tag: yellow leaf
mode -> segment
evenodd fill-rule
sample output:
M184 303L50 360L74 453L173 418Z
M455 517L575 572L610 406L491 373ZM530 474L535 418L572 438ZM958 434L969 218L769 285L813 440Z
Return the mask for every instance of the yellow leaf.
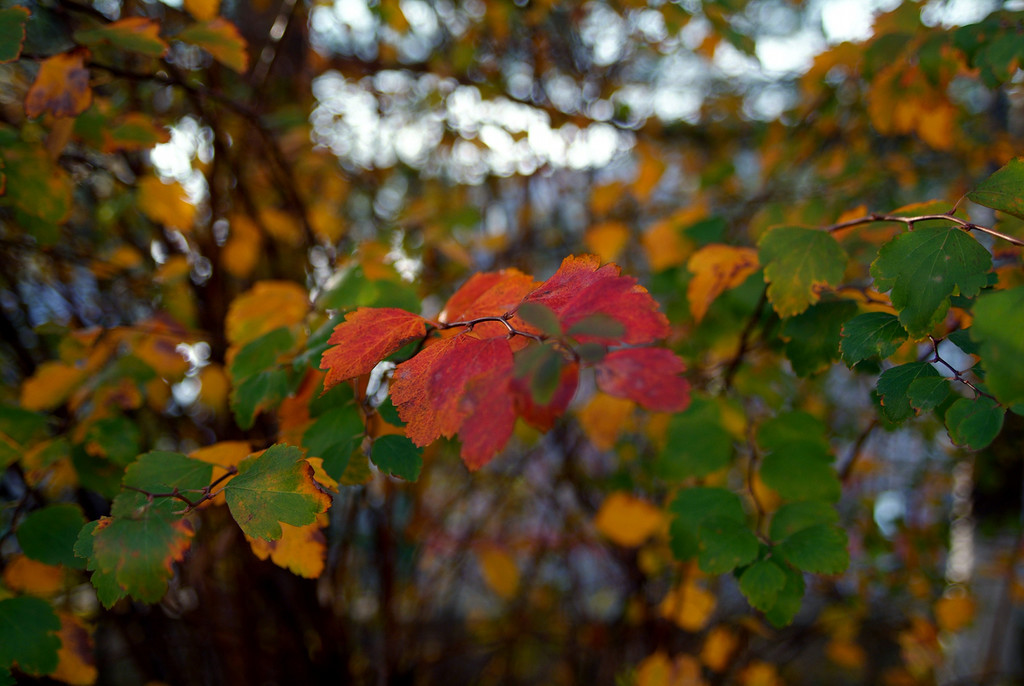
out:
M262 560L269 558L278 566L288 569L297 575L306 578L316 578L320 576L325 566L326 550L326 541L321 528L327 524L327 516L320 515L317 522L309 525L298 527L281 522L282 536L279 540L268 541L258 538L246 537L255 555Z
M782 682L777 673L776 667L768 663L755 660L746 666L739 674L739 683L743 686L782 686Z
M3 571L3 582L11 590L38 596L53 596L64 588L64 571L62 567L42 563L31 559L22 554L15 554L8 561Z
M629 547L636 547L642 544L662 527L664 520L662 511L649 503L623 492L614 492L606 498L596 516L594 522L598 531L618 545Z
M87 49L81 48L70 52L58 54L44 60L41 64L35 79L26 96L25 105L25 112L28 117L35 118L46 112L58 117L75 117L88 109L92 100L92 93L89 83L89 72L84 63L91 55Z
M309 310L308 296L304 288L293 282L283 281L260 281L252 288L236 298L229 307L225 325L227 338L232 345L241 346L279 327L295 325L302 321Z
M591 210L594 214L599 216L607 214L615 205L623 193L623 185L620 181L596 187L591 194Z
M194 221L196 210L195 206L190 203L183 187L177 182L165 183L155 176L148 176L139 181L137 199L139 210L155 223L186 232L191 230Z
M716 606L716 596L692 581L687 581L682 585L669 591L659 606L659 610L662 616L669 619L685 630L693 632L699 631L705 626Z
M221 251L221 263L228 272L238 278L246 278L251 274L257 265L263 250L263 239L258 227L248 216L237 214L231 217L229 221L230 229L229 236Z
M89 686L97 681L98 673L95 663L93 637L82 621L65 611L59 611L58 616L61 623L61 628L58 634L62 644L58 654L59 663L56 670L47 676L73 686Z
M304 238L301 226L296 218L287 212L274 208L266 208L260 211L260 220L271 237L283 243L295 246L300 244Z
M22 384L20 400L22 407L29 410L51 410L63 404L73 392L86 378L86 370L58 361L48 361L39 365L33 375Z
M706 217L706 210L700 204L685 209L653 224L647 229L641 238L651 269L656 272L682 265L694 250L694 245L682 232L685 228Z
M184 0L184 7L196 20L204 21L213 19L219 15L220 0Z
M325 470L323 466L323 458L317 457L309 457L305 459L312 466L314 471L313 478L322 486L327 490L337 492L339 487L338 482L329 475Z
M642 661L637 669L636 686L706 686L706 681L702 678L700 664L695 658L689 655L678 655L673 662L665 653L659 651L649 656Z
M657 184L666 168L666 164L655 148L646 144L642 144L637 147L639 158L637 174L631 189L635 197L642 202L646 201Z
M199 375L200 387L199 402L218 413L226 410L230 388L230 382L222 365L214 363L201 368Z
M160 376L171 381L180 381L189 369L189 363L182 353L178 351L178 344L184 342L184 336L180 334L175 335L170 327L160 321L150 321L142 324L151 328L152 333L138 334L132 337L132 351L134 355L145 362Z
M226 474L229 468L237 466L242 460L252 454L252 446L246 441L223 441L192 451L188 456L215 465L212 474L211 482L216 481ZM219 493L211 502L215 505L225 505L225 497L223 493ZM219 482L218 489L224 486L233 477L228 477L223 481Z
M973 621L976 610L974 599L962 592L961 593L947 595L939 599L934 606L934 611L937 625L942 631L951 632L957 632L969 625Z
M690 257L687 267L694 275L689 284L687 294L691 311L696 321L701 321L713 301L725 291L738 286L759 268L757 251L751 248L731 246L722 244L712 244L703 247Z
M584 237L584 242L590 252L597 254L605 262L615 261L629 242L630 236L630 229L622 222L609 221L594 226L588 229Z
M715 672L724 672L729 665L739 646L739 638L735 632L724 626L716 626L708 633L701 651L700 659L708 668Z
M519 570L514 559L506 550L494 545L486 545L479 548L476 552L477 560L488 587L498 595L505 599L510 599L515 595L519 585Z
M34 488L40 489L47 498L54 499L78 485L78 475L70 460L70 445L61 438L36 444L24 452L21 461L27 483Z
M954 106L945 100L934 100L918 114L917 127L918 134L923 141L937 150L950 150L953 146L957 132L955 124L956 110Z
M629 425L635 405L633 401L615 397L602 393L596 393L585 407L578 412L578 417L583 430L592 444L599 449L606 450L613 448L620 434Z
M834 638L826 645L826 654L829 659L836 664L848 670L856 670L862 668L866 662L866 652L859 644L848 638Z

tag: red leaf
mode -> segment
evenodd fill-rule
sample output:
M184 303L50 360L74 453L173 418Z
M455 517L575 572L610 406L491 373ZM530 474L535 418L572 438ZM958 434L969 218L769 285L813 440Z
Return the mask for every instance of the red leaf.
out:
M425 336L427 321L420 316L398 308L360 308L346 315L345 321L336 327L328 342L334 346L325 351L322 357L320 368L328 371L324 384L325 390L341 382L370 372L377 363L409 342Z
M556 273L528 296L525 301L546 305L558 315L565 331L573 324L593 314L600 313L608 315L622 323L626 331L624 336L613 340L599 337L581 335L576 338L582 342L593 341L612 343L623 342L633 344L647 343L669 335L668 319L660 312L657 302L631 277L620 275L619 267L613 264L600 265L600 259L593 255L567 256Z
M508 441L514 421L514 406L508 386L513 370L513 358L509 342L504 338L480 338L464 333L451 338L440 340L409 360L397 366L391 386L391 397L402 420L407 422L406 436L419 446L426 446L441 435L451 437L458 433L463 440L462 458L472 470L482 466Z
M536 404L531 391L528 378L512 378L510 389L513 393L517 413L529 424L542 431L548 431L553 427L556 420L565 412L574 396L577 388L579 376L579 366L574 363L563 365L559 385L550 402L542 406Z
M686 368L681 359L665 348L633 348L613 351L595 366L598 387L607 394L633 400L651 411L676 412L684 410L689 404L689 383L678 375Z
M515 309L520 303L538 284L532 277L514 269L475 274L453 294L446 304L439 318L440 322L449 322L463 321L486 316L500 316ZM504 325L498 322L484 322L474 327L474 332L481 338L506 335L508 330Z

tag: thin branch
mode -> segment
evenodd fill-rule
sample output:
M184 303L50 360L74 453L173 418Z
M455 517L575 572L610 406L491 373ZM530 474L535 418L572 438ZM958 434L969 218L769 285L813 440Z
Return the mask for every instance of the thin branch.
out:
M731 387L736 373L746 354L750 350L751 337L757 324L761 319L765 307L768 301L766 288L762 292L758 302L746 323L740 337L740 342L736 352L730 361L723 376L723 388L728 391Z
M913 229L915 223L923 221L936 220L949 221L967 231L978 231L1006 241L1014 245L1024 247L1024 241L987 227L981 226L948 214L929 214L909 217L874 213L865 216L830 225L825 230L831 233L861 225L878 222L895 222L905 224L908 228Z
M988 398L1001 405L997 399L992 395L982 390L972 382L963 376L963 372L957 369L939 355L938 347L942 340L936 340L933 336L928 336L932 346L933 355L931 362L936 363L940 363L953 373L953 378L968 387L974 392L976 397L983 396Z

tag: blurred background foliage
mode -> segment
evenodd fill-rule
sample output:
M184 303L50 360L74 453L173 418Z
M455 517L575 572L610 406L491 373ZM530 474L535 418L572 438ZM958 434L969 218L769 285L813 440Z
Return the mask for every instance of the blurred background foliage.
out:
M850 370L833 355L791 347L804 336L763 306L764 279L751 249L774 224L821 226L919 203L916 214L940 213L1020 151L1024 126L1021 3L980 0L617 0L582 2L550 0L48 0L0 4L0 155L5 188L0 200L0 463L0 598L43 597L57 611L64 648L56 669L21 663L18 680L44 675L68 683L144 683L819 684L1021 683L1021 418L1011 413L995 442L978 453L955 448L933 415L891 425L871 399L879 364L868 361ZM396 306L434 317L449 295L474 272L513 267L546 279L566 255L584 252L618 263L661 301L705 416L691 426L600 394L585 379L569 416L544 435L521 425L506 451L479 473L468 474L450 441L429 446L416 484L383 476L366 461L341 417L311 439L308 428L330 412L329 396L317 406L319 356L331 325L355 306ZM72 502L75 526L108 513L126 465L148 449L174 450L224 464L277 441L344 454L331 475L341 484L321 531L290 551L252 547L219 507L195 515L195 538L159 604L123 601L103 611L77 560L39 560L17 532L43 506ZM843 575L812 578L793 625L777 629L749 608L731 576L716 577L672 558L666 505L681 483L662 467L674 445L700 437L725 450L725 466L683 481L743 488L759 422L788 409L807 411L825 427L843 492L837 510L849 540L851 567ZM872 304L868 265L899 224L874 225L836 234L850 258L844 296ZM1023 284L1018 247L992 245L1000 285ZM245 345L284 329L262 366L233 365ZM971 220L1021 238L1019 220L965 203ZM713 243L732 246L713 286L696 252ZM755 480L747 507L777 507L777 493ZM892 359L910 363L923 353L908 343ZM972 350L946 350L968 368Z

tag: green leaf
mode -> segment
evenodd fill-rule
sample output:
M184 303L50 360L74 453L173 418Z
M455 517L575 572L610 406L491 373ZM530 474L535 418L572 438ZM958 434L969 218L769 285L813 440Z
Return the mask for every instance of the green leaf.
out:
M528 379L531 395L535 403L540 406L547 405L552 399L560 383L564 359L561 352L552 345L548 344L530 345L516 353L515 358L514 375L519 378Z
M805 445L796 444L793 451L771 452L763 458L759 471L762 480L784 500L819 500L833 502L837 500L841 494L841 486L832 464L832 459L830 455L811 450Z
M84 561L74 555L74 546L80 531L86 521L79 507L72 504L54 504L32 512L22 521L16 532L19 545L26 556L34 560L51 565L64 565L74 568L84 568Z
M582 337L586 336L611 340L621 339L626 333L625 327L620 321L605 313L593 313L572 324L566 333L572 337Z
M797 570L787 565L782 568L786 578L785 584L782 589L778 592L776 601L772 607L765 611L766 618L774 627L782 627L790 624L800 608L805 589L803 575Z
M245 534L253 538L276 540L282 536L281 522L300 527L315 522L316 516L330 508L331 498L314 480L312 467L305 461L301 449L277 443L262 454L247 458L239 464L239 473L228 482L224 490L230 512Z
M122 415L117 415L97 420L89 428L86 435L86 443L88 451L92 454L101 456L118 465L125 465L129 463L138 455L141 438L141 432L137 423Z
M749 566L741 575L739 579L740 590L753 607L764 612L775 606L780 591L786 587L787 577L782 567L770 560L760 560Z
M780 335L786 340L785 352L792 365L793 369L798 376L805 377L826 370L839 359L840 334L844 323L856 313L857 305L850 301L835 301L814 305L802 313L784 322Z
M322 457L324 470L333 478L337 480L346 469L351 453L358 445L365 432L363 419L357 407L353 403L328 410L319 416L306 430L302 438L302 445L307 449L309 457Z
M939 376L927 376L918 378L911 382L907 389L907 398L914 409L921 412L931 411L943 403L950 394L950 384L946 378Z
M190 458L182 454L163 451L151 451L141 456L126 470L123 483L127 486L141 489L151 493L160 492L168 492L176 488L183 491L193 491L204 488L211 483L213 466L207 462Z
M968 199L983 206L1005 212L1019 218L1024 219L1024 159L1016 158L998 170L967 194ZM1019 57L1019 36L1007 36L1007 46L1017 52L1011 57ZM1006 61L1012 62L1012 58Z
M15 686L16 682L8 669L4 667L0 667L0 686ZM0 175L0 181L2 181L2 175ZM2 190L2 184L0 184L0 190Z
M236 385L254 374L265 371L276 365L281 355L290 351L295 343L295 338L290 329L286 327L280 327L248 343L238 351L232 360L229 371L232 380Z
M56 632L60 630L60 621L49 603L39 598L20 596L0 600L0 667L9 669L14 663L23 672L37 676L53 672L58 666L58 651L61 647L61 641Z
M757 430L757 443L768 452L761 461L759 473L765 484L777 492L783 500L837 500L841 492L841 486L832 464L833 459L825 434L825 428L817 419L805 412L787 412L763 423Z
M712 400L694 396L685 412L673 414L669 424L666 443L659 456L655 469L662 478L679 481L692 477L702 477L726 467L731 461L734 449L733 437L722 425L719 408Z
M951 227L926 227L901 234L882 247L870 270L879 291L891 291L890 297L893 305L899 312L899 320L910 335L916 339L924 338L945 315L950 305L950 296L957 292L966 297L975 297L988 282L987 272L991 269L991 254L969 234L959 228Z
M288 395L290 388L289 379L286 370L276 369L271 371L261 372L247 378L240 384L234 387L230 396L231 406L237 423L240 428L246 430L251 429L254 424L257 413L275 406Z
M134 492L123 492L115 498L112 508L112 516L88 524L82 529L75 547L76 554L88 557L87 569L94 572L91 580L103 605L109 608L118 600L127 595L148 603L158 602L166 592L174 561L181 560L193 534L192 527L177 511L184 508L184 504L176 499L161 498L150 501L145 494Z
M986 382L991 392L1004 404L1009 406L1024 403L1024 349L1024 287L1017 287L1009 290L986 293L979 298L973 309L974 322L970 328L971 338L978 343L980 357L987 372Z
M187 27L175 37L180 40L201 47L211 54L217 61L237 72L244 73L248 68L248 61L247 44L235 25L220 16L209 21L196 23Z
M562 329L561 324L555 312L541 303L525 302L520 305L516 311L516 316L545 335L556 338L562 336Z
M746 518L740 499L735 493L721 488L699 487L686 489L679 492L668 508L673 517L670 526L670 539L674 556L680 560L692 559L700 553L699 527L705 519L710 517L731 519L737 522L745 522Z
M132 17L108 24L97 29L76 31L73 36L75 41L84 45L92 45L107 43L124 51L133 52L156 58L162 57L169 47L159 36L159 23L155 21L136 17Z
M912 362L887 369L880 376L877 383L877 390L881 400L881 405L880 409L883 416L892 422L899 423L917 414L911 403L908 393L911 384L917 380L924 378L942 378L929 362Z
M826 524L819 524L799 530L777 545L773 550L800 570L808 572L832 575L842 573L849 566L849 555L847 549L847 536L844 530L834 525Z
M414 445L411 440L404 436L396 435L386 435L375 439L372 446L371 459L376 466L384 473L412 482L417 481L422 467L422 449Z
M906 342L908 336L896 316L885 312L869 312L857 316L845 323L842 328L840 347L843 360L851 367L864 360L874 358L884 359L895 353L898 348Z
M975 450L979 450L988 446L1001 431L1005 415L1005 409L986 397L972 398L960 398L951 405L945 415L945 423L951 440L958 445Z
M729 572L736 568L750 563L757 557L759 546L758 539L745 523L730 517L713 516L704 518L699 527L699 548L698 565L701 570L709 574L721 574Z
M775 227L767 231L759 242L759 259L764 268L765 280L768 284L767 295L776 312L782 317L791 317L799 314L818 301L822 287L839 285L844 274L847 256L840 245L829 233L815 229L800 227Z
M0 63L10 62L18 58L21 52L26 35L25 30L30 14L27 8L15 6L7 9L0 9Z
M774 541L780 541L803 529L820 524L833 524L838 522L838 514L834 506L822 501L811 500L784 504L776 510L772 516L769 533L770 538Z

